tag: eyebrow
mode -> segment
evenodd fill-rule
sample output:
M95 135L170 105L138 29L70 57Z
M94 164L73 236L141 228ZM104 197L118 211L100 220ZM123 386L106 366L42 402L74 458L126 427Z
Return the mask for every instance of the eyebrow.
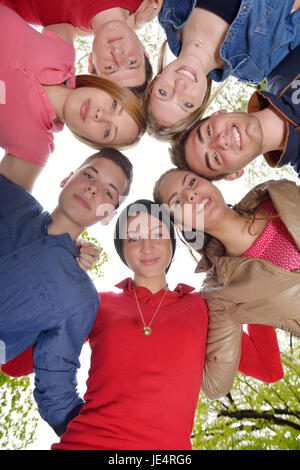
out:
M212 171L216 171L216 170L212 168L210 164L208 152L205 152L205 161L207 168L211 170ZM199 125L197 130L197 134L200 142L202 145L205 143L201 133L201 126Z
M178 192L174 192L170 197L167 202L167 205L169 205L171 200L178 194ZM184 186L187 178L189 175L189 173L185 174L185 175L182 180L181 185Z
M112 183L108 182L107 184L114 189L117 193L119 196L119 191L116 186ZM90 169L98 175L101 173L95 168L96 167L91 166L87 167Z

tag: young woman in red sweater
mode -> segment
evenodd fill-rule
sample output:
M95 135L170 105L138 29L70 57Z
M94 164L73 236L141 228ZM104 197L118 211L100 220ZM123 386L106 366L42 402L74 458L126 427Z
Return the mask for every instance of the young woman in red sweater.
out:
M91 364L85 397L85 403L78 416L70 422L60 441L51 447L56 450L154 449L191 449L191 438L194 416L201 386L206 348L207 312L205 301L193 288L180 283L173 291L168 288L166 274L171 264L176 245L174 229L167 213L149 200L139 200L125 208L117 222L115 233L115 247L121 259L133 272L133 279L129 278L116 285L122 292L104 292L100 294L101 302L96 320L88 339L91 349ZM252 325L252 333L243 335L242 344L242 357L240 367L245 373L251 372L258 363L265 372L263 379L267 381L282 378L282 369L275 331L271 327ZM270 362L274 371L270 374ZM274 347L264 348L269 343Z

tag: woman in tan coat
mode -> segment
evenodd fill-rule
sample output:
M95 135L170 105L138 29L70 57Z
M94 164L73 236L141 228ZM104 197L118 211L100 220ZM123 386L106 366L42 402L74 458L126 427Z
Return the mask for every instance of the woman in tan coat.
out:
M235 207L229 207L225 202L219 190L211 182L185 170L173 169L165 173L157 182L154 189L154 198L156 202L167 204L176 223L189 245L203 255L195 271L207 273L200 293L206 299L209 310L209 325L205 369L202 388L207 396L214 399L224 395L230 391L237 371L240 357L242 329L244 324L266 324L289 332L300 338L300 190L295 183L287 180L269 181L254 187Z

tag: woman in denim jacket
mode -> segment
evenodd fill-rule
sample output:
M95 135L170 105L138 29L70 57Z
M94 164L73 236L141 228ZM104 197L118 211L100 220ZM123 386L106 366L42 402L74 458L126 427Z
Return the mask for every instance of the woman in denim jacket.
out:
M162 56L158 68L158 74L150 84L144 96L144 103L148 116L150 132L164 140L169 140L170 135L185 128L205 111L210 93L211 80L221 82L231 75L242 81L254 84L260 83L276 66L284 57L300 43L300 16L299 1L289 0L283 2L276 0L232 0L226 3L215 0L184 0L180 2L173 0L165 0L159 15L159 22L165 31L170 49L177 58L164 68Z

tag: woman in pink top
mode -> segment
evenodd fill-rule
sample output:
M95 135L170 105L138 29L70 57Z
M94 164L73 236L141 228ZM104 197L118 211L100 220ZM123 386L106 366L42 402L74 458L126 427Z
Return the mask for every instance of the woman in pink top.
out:
M48 159L50 153L54 151L53 132L61 131L65 123L75 136L87 144L98 149L102 147L122 148L137 142L145 129L144 110L132 92L102 78L87 76L74 76L75 53L72 47L50 31L43 34L36 31L14 12L4 6L0 6L0 43L6 47L1 47L0 56L1 101L0 108L0 145L5 149L6 155L1 163L0 169L13 164L13 156L24 161L24 171L31 175L33 180Z
M266 324L287 331L300 338L300 221L299 217L300 205L300 188L294 183L288 180L268 181L253 188L239 203L232 207L226 204L221 193L214 184L189 171L172 169L161 176L154 187L154 198L157 202L167 204L188 245L202 255L195 272L206 272L206 277L199 293L207 300L209 314L209 323L205 371L203 381L203 389L210 398L218 398L230 391L239 362L240 354L240 339L244 324ZM219 367L219 374L214 370Z

